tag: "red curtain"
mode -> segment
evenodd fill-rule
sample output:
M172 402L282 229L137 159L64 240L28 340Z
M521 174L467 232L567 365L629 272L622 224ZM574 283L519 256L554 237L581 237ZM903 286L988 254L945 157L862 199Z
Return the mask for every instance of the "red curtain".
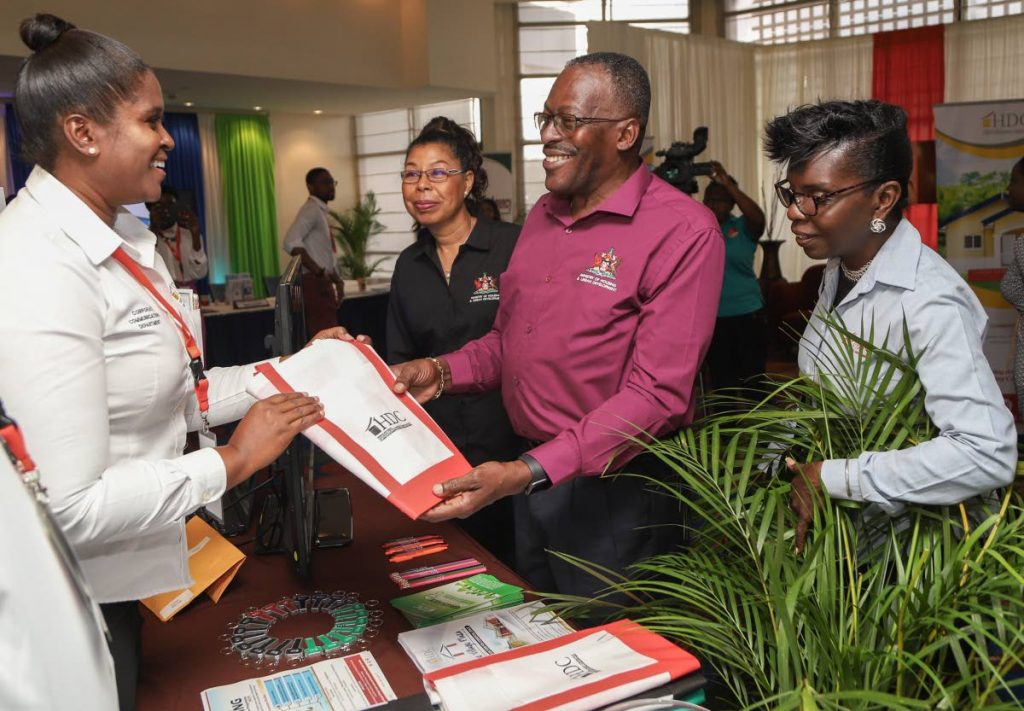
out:
M944 26L937 26L875 34L873 49L873 94L874 98L901 106L908 113L908 130L911 141L918 142L935 141L933 106L944 101ZM928 196L929 202L916 202L905 214L919 231L925 244L937 249L937 206L934 202L934 196ZM916 186L912 186L912 198Z

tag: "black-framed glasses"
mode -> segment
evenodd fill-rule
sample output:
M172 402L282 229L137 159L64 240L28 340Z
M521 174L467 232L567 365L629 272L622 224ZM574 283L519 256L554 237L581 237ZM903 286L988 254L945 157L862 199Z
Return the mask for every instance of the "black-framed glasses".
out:
M465 169L452 169L434 168L429 170L423 171L408 169L400 172L402 182L411 184L418 183L421 176L426 175L430 182L439 183L445 182L450 176L465 173Z
M573 133L581 125L593 123L615 122L627 120L631 117L617 118L587 117L582 117L567 113L558 113L536 112L533 117L538 131L542 131L549 123L553 124L558 133L564 136Z
M830 192L812 195L797 192L785 185L790 180L784 179L774 184L775 193L783 206L787 208L795 203L800 213L807 217L812 217L817 214L821 205L827 205L838 195L874 184L879 183L878 178Z

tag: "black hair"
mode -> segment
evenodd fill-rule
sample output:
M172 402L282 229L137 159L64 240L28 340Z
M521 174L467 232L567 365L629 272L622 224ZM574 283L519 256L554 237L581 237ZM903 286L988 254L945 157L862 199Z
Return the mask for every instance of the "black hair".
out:
M174 198L176 203L178 200L178 193L176 189L171 186L166 184L161 184L161 201L164 195L169 195ZM150 202L146 202L145 204L149 209L159 201L154 201Z
M705 188L705 197L709 192L714 193L721 193L723 197L735 204L735 200L729 192L727 188L723 185L711 180ZM732 180L735 184L735 179Z
M51 14L40 13L21 22L20 31L22 41L34 52L21 64L15 84L14 99L16 114L22 133L22 154L27 163L36 163L47 169L52 169L59 152L62 118L72 113L80 113L102 125L112 121L120 104L134 97L149 67L136 52L116 40L94 32L77 28L72 24Z
M767 123L765 129L765 152L775 162L788 162L790 168L799 170L813 159L836 149L843 149L845 165L864 181L897 181L901 187L901 196L895 207L896 216L901 215L909 200L909 182L913 164L913 156L907 129L907 117L903 108L876 100L860 101L832 101L802 106Z
M496 200L492 197L484 197L479 201L478 208L478 215L479 213L479 207L486 204L492 208L497 221L502 221L501 212Z
M432 119L424 126L420 133L409 145L406 152L406 159L413 147L434 144L441 144L447 146L459 162L461 170L474 172L474 181L471 189L465 200L471 212L475 214L475 206L484 198L488 184L488 177L483 165L483 157L480 145L471 131L461 126L450 118L440 116Z
M581 66L602 66L611 78L616 96L624 111L631 117L637 118L640 124L640 132L633 147L639 152L645 134L649 118L651 101L651 87L648 73L639 61L627 55L611 52L594 52L570 60L564 67Z
M305 181L307 185L311 185L317 178L324 174L329 174L329 172L326 168L322 167L315 167L308 171L305 177Z

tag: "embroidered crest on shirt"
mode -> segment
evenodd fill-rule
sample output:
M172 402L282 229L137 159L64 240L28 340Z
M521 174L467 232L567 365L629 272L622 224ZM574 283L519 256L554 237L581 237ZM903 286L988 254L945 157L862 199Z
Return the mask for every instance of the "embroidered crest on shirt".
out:
M617 269L623 259L616 255L614 247L610 247L607 251L595 254L592 265L577 277L577 281L601 287L610 291L617 291Z
M728 238L734 238L740 235L739 231L736 227L732 226L726 230L725 235Z
M484 272L480 277L474 279L474 290L469 299L469 303L477 303L487 301L498 301L500 297L497 278Z

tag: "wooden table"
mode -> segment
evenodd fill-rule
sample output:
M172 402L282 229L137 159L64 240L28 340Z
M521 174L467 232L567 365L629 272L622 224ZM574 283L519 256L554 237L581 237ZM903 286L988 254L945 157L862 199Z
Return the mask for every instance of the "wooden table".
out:
M206 596L201 596L169 623L163 623L144 609L143 646L137 707L141 711L156 711L201 708L200 694L204 689L271 673L273 669L245 669L236 655L226 656L220 653L225 644L220 638L231 621L237 620L247 607L269 604L285 595L314 591L357 591L364 600L379 599L384 614L382 631L369 648L399 698L423 693L421 675L397 643L397 633L410 628L406 620L386 602L402 593L388 578L388 573L428 563L440 563L473 556L486 564L489 572L504 581L526 587L524 582L454 524L430 524L412 521L369 488L333 464L324 469L329 473L317 479L317 487L347 486L351 493L355 522L353 544L346 548L314 551L311 580L302 580L294 573L285 555L251 555L252 543L241 547L249 556L220 602L214 606ZM380 548L384 541L407 535L420 535L439 532L451 546L447 552L407 563L389 565Z

